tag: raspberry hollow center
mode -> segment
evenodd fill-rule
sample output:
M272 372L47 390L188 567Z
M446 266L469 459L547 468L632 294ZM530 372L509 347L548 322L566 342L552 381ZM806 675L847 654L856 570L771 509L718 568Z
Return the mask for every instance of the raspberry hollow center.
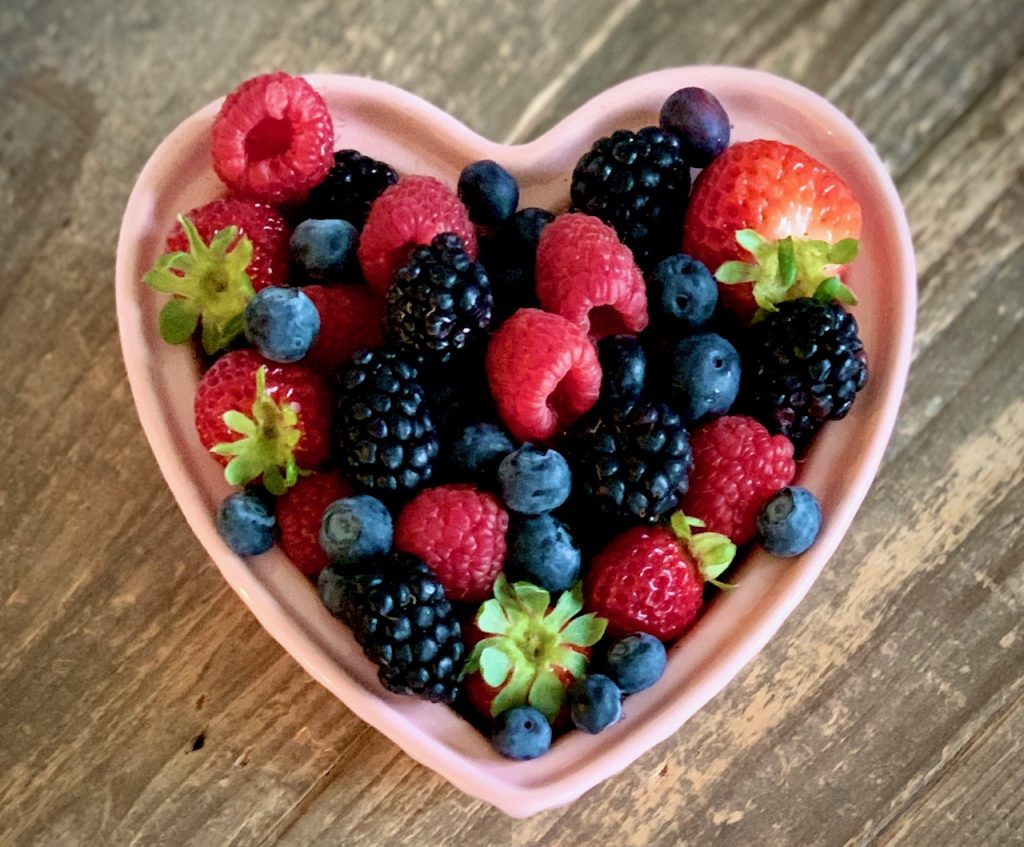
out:
M263 117L246 136L245 143L246 158L251 162L261 161L281 156L289 150L292 140L292 126L290 120L270 117Z

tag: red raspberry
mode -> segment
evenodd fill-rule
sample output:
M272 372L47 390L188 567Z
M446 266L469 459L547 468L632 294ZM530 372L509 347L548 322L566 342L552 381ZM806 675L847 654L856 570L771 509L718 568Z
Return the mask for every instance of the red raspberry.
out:
M236 193L275 203L300 201L326 176L333 164L334 129L331 116L323 99L304 79L280 72L250 78L227 96L215 120L212 133L212 152L214 169L223 182Z
M446 485L422 491L404 507L399 516L395 530L395 548L418 556L434 570L449 600L478 602L487 598L503 565L506 551L506 534L509 520L508 515L494 496L467 485Z
M334 374L357 350L378 348L384 344L384 301L364 285L309 285L302 289L313 302L320 315L320 330L316 341L303 360L303 364L323 374Z
M608 633L617 636L644 631L666 642L677 638L695 621L703 603L704 580L696 560L671 531L665 528L635 526L615 538L593 558L585 580L585 608L608 619Z
M470 258L475 260L477 253L476 234L465 207L453 192L436 179L426 176L407 176L385 190L373 203L359 241L358 256L366 281L381 296L386 295L394 272L404 264L412 247L419 245L429 245L434 236L446 232L455 234L461 239Z
M538 247L536 263L536 292L541 305L546 310L561 315L579 326L597 340L612 334L641 332L648 324L648 316L645 282L628 248L620 242L614 229L596 217L579 213L560 215L543 230Z
M583 330L563 317L535 309L520 309L493 334L487 351L485 364L490 387L501 418L515 438L524 441L545 441L574 422L594 405L599 395L602 373L595 349Z
M334 501L353 494L353 490L337 471L331 470L298 478L296 484L275 500L275 513L278 529L280 546L287 557L303 573L312 577L328 565L328 556L319 543L319 533L324 510Z
M707 531L717 532L727 536L738 546L755 538L757 514L771 496L791 482L795 473L792 443L783 435L772 436L765 427L753 419L745 416L724 416L716 419L696 429L691 435L693 464L689 477L689 489L682 502L682 509L686 515L703 520Z
M211 201L186 213L204 242L209 243L217 232L233 225L252 242L253 250L252 257L246 270L254 289L258 291L270 285L287 285L289 271L289 243L291 231L284 217L271 206L241 198L228 198ZM166 248L168 252L188 252L188 241L179 223L175 223L167 238Z

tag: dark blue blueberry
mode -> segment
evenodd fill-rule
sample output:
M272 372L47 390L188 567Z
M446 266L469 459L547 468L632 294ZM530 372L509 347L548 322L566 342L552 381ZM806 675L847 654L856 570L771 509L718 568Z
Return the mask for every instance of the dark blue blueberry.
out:
M532 260L535 256L541 235L545 227L554 219L554 215L547 210L535 207L527 207L515 213L503 229L502 236L506 241L507 246L527 255Z
M716 307L718 296L717 284L707 267L699 261L685 254L675 254L664 259L655 268L647 280L647 291L652 329L657 333L672 336L701 327L710 320Z
M820 507L814 495L805 488L793 486L782 489L766 502L758 516L757 524L764 548L774 555L785 557L797 556L808 550L818 537L821 523Z
M501 427L492 423L474 423L462 427L457 430L450 449L450 460L454 469L460 476L469 479L493 475L502 459L514 450L514 445Z
M545 447L526 444L503 459L498 468L498 480L504 502L511 509L522 514L534 515L553 510L563 504L570 494L572 481L569 466L564 457L556 451Z
M469 165L461 172L458 182L458 196L467 208L471 221L481 226L496 226L509 218L515 213L519 198L519 189L515 178L497 163L491 160L480 160Z
M728 116L716 97L702 88L688 87L675 92L666 99L660 113L660 126L679 138L684 159L691 167L702 168L708 165L728 147L730 135L730 125Z
M684 419L692 422L708 416L724 415L736 400L740 382L740 357L730 342L715 333L705 332L680 339L674 346L669 362L672 405Z
M580 577L581 554L566 525L547 513L535 516L513 519L508 534L508 548L506 564L510 579L523 579L551 592L563 591L572 587Z
M552 734L550 724L541 712L531 706L520 706L505 711L498 716L492 735L492 743L496 751L504 757L516 760L526 760L539 757L550 748Z
M621 716L621 707L622 691L609 677L599 674L591 674L576 682L569 690L570 715L576 727L590 733L598 733L619 720Z
M625 405L638 401L643 393L646 378L647 362L646 355L640 341L633 335L618 335L605 338L598 345L599 358L602 369L601 399L614 405Z
M319 539L320 543L333 564L341 566L353 565L370 557L387 554L391 548L393 537L393 526L391 516L385 505L375 498L367 495L357 495L333 501L326 509L322 519Z
M646 633L637 633L625 637L614 643L607 652L606 663L609 676L617 683L623 694L632 694L650 687L661 677L666 666L666 649L660 640Z
M216 524L218 532L229 548L238 555L253 556L266 552L274 543L275 518L262 498L252 492L236 492L225 498L220 505L216 518Z
M298 288L268 287L257 293L247 304L244 314L246 339L266 358L281 363L296 362L305 356L317 338L320 326L319 312L309 297Z
M293 261L303 272L311 280L337 279L345 274L353 259L358 238L358 231L349 221L333 219L308 219L298 224L291 237L290 244Z

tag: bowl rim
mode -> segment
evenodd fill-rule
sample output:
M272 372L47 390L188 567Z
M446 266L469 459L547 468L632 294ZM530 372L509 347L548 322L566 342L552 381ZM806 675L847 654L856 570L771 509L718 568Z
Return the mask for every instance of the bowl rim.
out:
M897 335L891 372L879 400L878 422L873 428L840 513L832 516L798 580L777 600L769 612L747 626L744 633L688 691L654 713L623 742L598 751L580 771L526 784L503 779L466 757L454 754L347 674L277 601L244 560L231 553L211 528L198 488L186 464L161 445L170 443L169 427L160 412L160 400L149 380L135 294L140 285L133 275L133 220L142 210L144 187L165 160L211 120L223 98L213 101L184 120L161 142L143 167L129 197L119 234L115 275L117 312L123 357L136 408L158 464L187 522L224 577L261 624L301 666L363 720L390 738L415 760L437 772L465 793L486 801L517 818L568 802L623 768L676 730L721 689L759 652L807 592L839 544L874 479L894 425L911 361L917 293L915 264L909 226L893 181L877 152L851 120L821 96L796 83L766 72L730 66L703 65L668 68L634 77L601 92L531 141L510 146L488 140L437 106L396 86L362 77L336 74L306 75L313 87L357 91L399 106L417 120L434 125L438 131L489 156L502 157L508 166L525 165L546 150L556 148L574 136L578 125L598 120L608 105L654 87L663 92L687 85L740 85L752 89L766 86L783 94L798 109L816 117L853 147L883 196L898 250L892 270L900 307L890 316Z

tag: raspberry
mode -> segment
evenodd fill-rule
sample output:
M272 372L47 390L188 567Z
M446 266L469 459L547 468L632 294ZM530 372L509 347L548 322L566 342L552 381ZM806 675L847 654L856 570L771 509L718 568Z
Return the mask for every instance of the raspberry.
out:
M596 351L582 329L560 316L534 309L520 309L493 334L486 355L486 367L489 383L501 418L514 437L523 441L544 441L569 426L595 405L601 388L601 370Z
M323 98L303 79L280 72L255 77L245 82L227 96L214 123L212 135L213 167L221 179L233 192L270 202L283 203L302 200L329 172L333 163L334 124Z
M586 608L608 619L608 634L619 636L643 631L665 642L680 636L695 620L703 604L704 578L695 559L670 530L662 527L632 527L615 538L593 559L585 581Z
M279 543L284 553L301 572L312 577L328 565L328 556L319 543L319 532L324 511L331 502L353 494L352 489L341 477L337 471L327 471L299 478L295 485L275 500L275 514L279 531Z
M451 191L435 178L424 176L407 176L384 191L372 205L360 238L358 256L366 280L380 296L386 295L395 271L407 261L412 248L418 245L429 245L434 236L448 231L460 237L470 259L475 261L477 254L476 234L465 207Z
M323 374L332 374L339 369L358 351L376 349L384 343L384 301L364 285L311 285L301 288L313 302L320 315L320 331L316 341L303 360L303 364Z
M727 416L713 420L692 432L693 465L689 478L689 490L683 500L682 508L687 515L704 520L706 530L726 534L737 546L755 538L757 514L766 501L780 489L789 484L794 477L793 444L783 435L772 436L765 427L753 419L745 416Z
M252 257L246 270L255 291L273 285L287 285L289 271L289 242L291 231L283 216L270 206L243 198L226 198L212 201L192 209L186 215L192 222L203 241L209 243L217 232L233 225L252 242ZM185 252L189 250L188 240L180 224L176 223L168 235L166 246L167 252Z
M508 515L494 496L467 485L445 485L422 491L404 507L398 518L395 534L395 548L423 559L435 573L451 600L480 602L489 596L505 558Z
M536 293L543 308L567 318L597 339L620 333L638 333L647 326L648 318L645 283L629 249L620 242L613 228L593 216L571 212L559 217L545 228L540 238L536 266Z

